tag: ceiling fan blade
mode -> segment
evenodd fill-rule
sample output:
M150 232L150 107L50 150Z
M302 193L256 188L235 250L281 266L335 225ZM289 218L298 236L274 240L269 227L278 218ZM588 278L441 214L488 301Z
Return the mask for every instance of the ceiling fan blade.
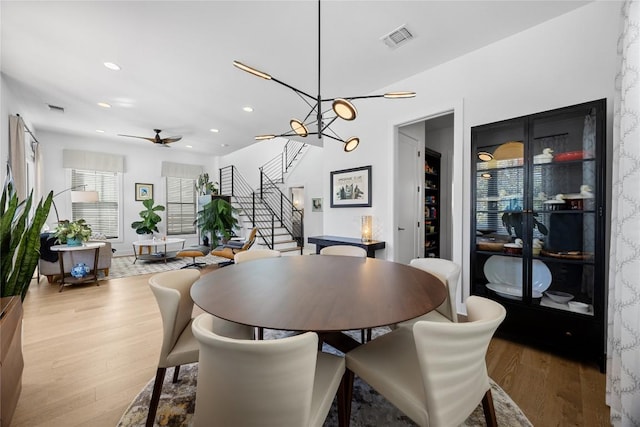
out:
M162 138L162 143L164 144L176 142L182 139L182 136L171 136L173 137Z
M143 139L153 142L157 141L155 139L155 138L146 137L130 135L118 134L118 136L129 137Z

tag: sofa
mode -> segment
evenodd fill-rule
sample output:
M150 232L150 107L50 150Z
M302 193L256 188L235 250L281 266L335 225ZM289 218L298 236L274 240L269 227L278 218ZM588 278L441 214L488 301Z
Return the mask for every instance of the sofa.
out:
M51 251L48 248L55 243L55 238L47 235L41 235L41 252L38 267L38 274L46 276L49 283L53 283L55 276L61 275L58 257L60 253ZM63 252L64 260L65 273L70 273L73 266L79 263L84 263L89 266L93 266L94 260L94 251L89 250L85 251ZM99 250L97 271L103 271L104 276L108 276L111 265L113 251L110 242L102 240L90 240L89 242L93 241L105 243Z

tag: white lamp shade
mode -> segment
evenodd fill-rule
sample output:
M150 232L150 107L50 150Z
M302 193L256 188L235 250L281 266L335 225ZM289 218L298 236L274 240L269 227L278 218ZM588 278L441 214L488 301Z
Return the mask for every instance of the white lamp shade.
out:
M71 191L71 199L72 203L94 203L99 201L99 196L97 191Z

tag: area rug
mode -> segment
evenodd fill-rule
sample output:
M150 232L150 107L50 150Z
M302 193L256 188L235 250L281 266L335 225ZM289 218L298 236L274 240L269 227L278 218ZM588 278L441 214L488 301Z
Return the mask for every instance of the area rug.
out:
M196 363L182 366L178 383L172 384L173 369L167 369L160 401L156 416L156 426L185 427L192 425L192 418L195 408L195 397L198 365ZM417 425L356 376L354 383L352 410L350 425L354 427L404 427ZM511 427L533 426L525 415L504 390L491 380L491 388L498 425ZM126 410L116 427L136 427L145 425L153 384L153 378L142 390ZM486 426L482 405L479 405L471 415L461 426ZM335 400L323 427L338 427L337 406ZM282 334L274 331L265 330L265 339L275 338ZM322 350L336 354L343 354L325 344ZM353 331L355 337L360 331Z
M102 279L113 279L151 273L156 273L164 271L179 269L188 263L193 261L192 257L177 258L165 261L156 261L152 262L139 260L134 264L135 256L113 257L108 277L101 276ZM216 264L227 261L229 261L225 258L209 255L202 257L197 257L195 261L207 263L207 265Z

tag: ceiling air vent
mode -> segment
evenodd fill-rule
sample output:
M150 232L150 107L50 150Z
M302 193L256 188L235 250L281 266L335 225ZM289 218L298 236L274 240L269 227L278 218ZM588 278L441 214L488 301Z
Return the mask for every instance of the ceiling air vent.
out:
M404 44L410 40L414 37L412 33L403 25L386 35L381 38L386 45L391 48L396 48Z
M50 111L55 112L64 113L64 108L62 107L49 104L47 104L50 110Z

